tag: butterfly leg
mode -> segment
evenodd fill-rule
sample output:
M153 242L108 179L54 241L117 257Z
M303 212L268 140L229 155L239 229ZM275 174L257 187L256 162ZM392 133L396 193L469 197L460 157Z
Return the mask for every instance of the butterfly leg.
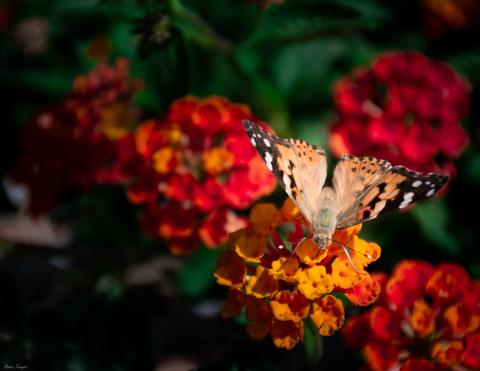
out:
M291 255L292 257L295 253L297 249L307 238L308 237L303 237L300 241L294 248L291 253Z
M361 273L360 272L355 265L353 261L347 248L343 246L342 247L350 263L354 269L357 273Z
M338 241L334 240L332 241L339 245L340 245L344 251L347 257L347 258L354 269L357 273L361 273L360 272L355 265L353 261L349 252L350 249L354 251L356 251L346 246L342 243ZM369 257L368 255L364 254L365 255Z

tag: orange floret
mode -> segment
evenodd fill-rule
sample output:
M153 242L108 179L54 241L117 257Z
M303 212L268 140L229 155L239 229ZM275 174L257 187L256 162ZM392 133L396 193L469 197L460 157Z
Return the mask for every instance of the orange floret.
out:
M428 305L424 299L417 299L413 305L412 312L410 318L410 325L419 337L425 337L430 335L435 329L434 314L432 308Z
M298 281L298 288L301 293L308 299L313 300L323 295L332 291L334 286L331 276L327 274L324 266L318 265L320 266L314 266L307 269L302 270L297 273Z
M258 266L255 275L251 276L248 283L246 287L246 292L248 295L252 295L257 298L271 297L277 292L279 288L279 284L277 280L270 274L269 270L261 266Z
M202 156L203 166L204 170L208 173L212 175L216 175L224 172L230 169L234 162L234 155L230 152L224 148L220 147L215 147L208 151L204 152Z
M283 291L279 291L274 297L270 304L274 315L278 320L285 321L289 320L291 321L298 322L306 318L309 312L310 308L310 303L304 296L297 292Z
M284 348L288 350L293 348L299 341L303 339L304 331L303 322L300 323L292 321L286 321L274 320L270 327L271 335L274 343L276 347L280 348Z
M313 308L310 317L319 331L319 334L323 336L330 336L338 330L343 324L345 317L343 303L332 295L327 295L323 297L315 300L313 304Z
M229 286L233 288L239 288L243 286L246 276L246 267L243 261L235 252L230 249L226 249L220 256L217 262L216 269L214 275L217 279L217 283L221 285Z

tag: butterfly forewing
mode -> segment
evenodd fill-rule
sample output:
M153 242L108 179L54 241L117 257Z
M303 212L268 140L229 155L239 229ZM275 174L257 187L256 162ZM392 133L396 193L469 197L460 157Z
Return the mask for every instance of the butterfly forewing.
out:
M432 196L446 183L448 177L431 173L424 175L407 169L401 166L392 167L390 163L384 160L379 160L372 157L358 157L347 155L341 158L335 169L333 183L338 196L340 208L337 225L338 229L361 223L391 211L404 208L419 200Z
M265 162L268 168L273 172L281 186L295 203L302 213L309 221L313 221L319 208L318 201L320 193L325 181L327 165L326 161L325 154L322 150L301 140L291 139L282 139L265 131L255 124L247 120L243 120L243 124L252 144L257 150Z

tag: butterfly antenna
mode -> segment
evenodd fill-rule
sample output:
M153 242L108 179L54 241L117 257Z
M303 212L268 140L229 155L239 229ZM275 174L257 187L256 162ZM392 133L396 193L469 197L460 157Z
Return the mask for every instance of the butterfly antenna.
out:
M361 273L360 272L355 265L353 261L349 252L349 250L356 252L360 254L369 259L371 259L371 256L368 254L361 252L358 251L352 248L347 246L340 242L336 240L331 240L342 247L350 263L357 273Z

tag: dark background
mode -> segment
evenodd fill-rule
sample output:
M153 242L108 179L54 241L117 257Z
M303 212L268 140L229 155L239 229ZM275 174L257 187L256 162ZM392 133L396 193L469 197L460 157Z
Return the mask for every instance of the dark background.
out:
M1 136L0 176L4 179L15 162L17 130L40 108L53 104L67 95L74 77L90 70L97 62L85 52L93 39L106 36L111 44L110 61L121 55L130 59L133 76L145 81L144 89L134 98L144 117L158 116L174 99L190 94L202 97L214 94L248 104L254 113L285 136L300 137L327 148L328 127L336 120L331 90L333 82L387 50L418 50L432 58L448 62L472 84L470 115L461 123L471 136L469 147L456 162L457 174L444 198L422 204L410 213L398 213L366 224L361 236L382 246L382 258L370 269L390 271L401 258L421 258L431 262L452 261L463 264L473 277L480 278L479 243L479 217L480 153L479 149L480 7L475 0L450 1L464 17L461 25L453 23L427 0L340 0L289 0L262 9L250 0L183 1L184 8L204 19L206 25L235 47L226 53L221 42L211 43L178 8L178 1L119 1L59 0L55 1L2 1L0 7L0 90ZM162 242L147 239L137 227L138 210L129 204L122 189L99 187L86 194L75 194L51 212L52 217L67 223L74 236L68 246L58 247L0 239L0 365L25 365L30 370L140 370L169 369L238 370L357 369L361 364L360 355L346 348L339 334L323 340L323 347L313 354L302 344L291 351L277 350L269 339L258 342L248 339L242 320L221 320L218 311L227 289L215 285L212 274L218 252L202 248L187 258L171 257ZM22 40L15 31L22 22L36 16L48 25L46 32L31 31L37 38ZM151 23L166 15L171 20L170 37L161 43L150 41ZM10 217L17 209L3 188L0 192L0 213ZM278 190L270 199L280 203L285 195ZM33 50L31 43L45 42ZM147 278L133 279L135 273Z

